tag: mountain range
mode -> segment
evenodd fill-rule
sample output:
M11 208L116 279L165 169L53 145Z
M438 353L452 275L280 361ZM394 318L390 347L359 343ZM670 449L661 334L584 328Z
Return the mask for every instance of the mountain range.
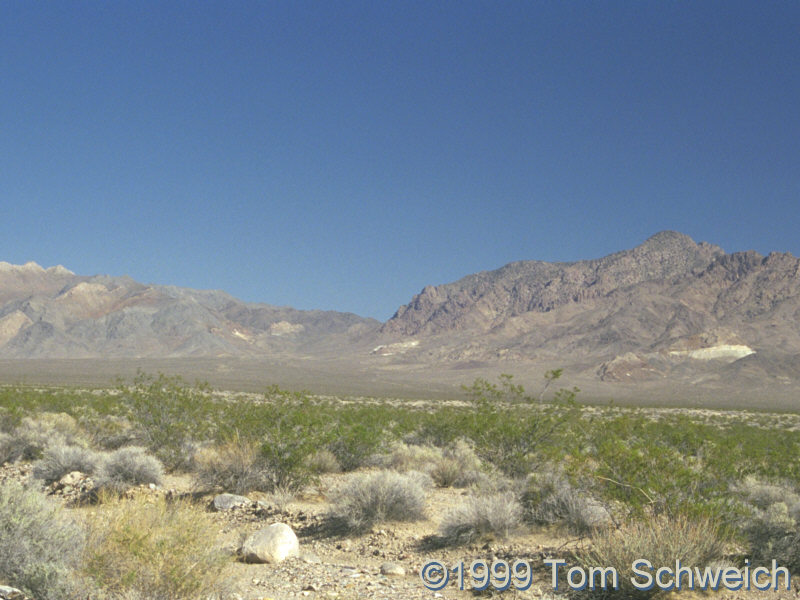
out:
M581 376L598 382L699 381L705 379L763 381L792 385L800 378L800 260L787 253L725 252L720 247L665 230L636 247L596 259L567 262L520 261L441 285L427 286L384 323L349 313L301 310L240 301L227 293L139 283L127 277L77 275L60 266L45 269L34 263L18 266L0 262L0 358L253 357L317 360L348 358L361 365L402 370L434 365L444 369L494 367L525 362L566 366Z

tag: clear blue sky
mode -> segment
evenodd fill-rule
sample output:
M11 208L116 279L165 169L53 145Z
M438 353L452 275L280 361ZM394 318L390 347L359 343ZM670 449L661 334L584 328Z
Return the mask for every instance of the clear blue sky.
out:
M140 281L223 289L243 299L299 307L343 310L385 319L422 288L521 259L568 260L596 257L637 244L659 230L670 228L733 250L800 252L800 2L562 2L472 1L98 2L0 0L0 260L65 266L81 274L127 274Z

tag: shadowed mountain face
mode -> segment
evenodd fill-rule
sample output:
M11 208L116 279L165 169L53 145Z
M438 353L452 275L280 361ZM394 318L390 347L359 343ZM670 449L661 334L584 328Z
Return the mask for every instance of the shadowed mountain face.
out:
M44 269L32 262L19 267L0 262L0 356L6 358L45 358L196 356L254 356L279 353L303 354L309 346L318 354L324 354L377 327L379 322L351 314L328 311L301 311L290 308L244 303L221 291L203 291L167 286L140 284L127 277L79 276L61 267Z
M308 311L242 302L223 292L140 284L126 277L78 276L61 267L45 269L31 262L19 267L0 262L0 358L165 357L268 357L272 359L333 359L399 373L425 367L458 369L525 362L569 367L573 373L603 382L718 380L790 383L800 378L800 261L789 254L724 253L722 249L675 232L661 232L635 248L597 259L565 263L515 262L494 271L476 273L449 284L427 287L385 323L333 311Z

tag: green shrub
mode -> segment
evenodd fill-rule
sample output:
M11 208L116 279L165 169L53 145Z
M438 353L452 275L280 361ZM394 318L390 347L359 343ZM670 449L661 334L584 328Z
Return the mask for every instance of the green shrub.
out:
M329 516L334 525L347 531L360 532L368 530L374 525L387 521L417 521L424 518L426 492L423 478L412 473L404 474L384 470L372 473L352 475L334 494L332 500L332 508Z
M367 420L363 422L357 421L361 417L368 419L366 411L360 411L355 408L351 414L346 413L340 416L339 421L328 435L331 440L327 445L327 449L332 452L343 471L352 471L367 464L370 457L379 452L389 436L385 434L382 428L376 423Z
M148 454L145 448L137 447L125 447L112 452L103 459L98 471L97 483L100 488L120 493L133 486L151 484L159 485L163 477L163 467L158 459Z
M103 502L90 520L90 534L85 570L112 598L146 598L150 600L185 600L200 598L222 598L233 593L223 576L223 571L229 560L215 543L219 528L205 510L187 502L181 501L166 502L163 498L155 499L140 496L132 499Z
M45 450L41 459L35 463L33 470L33 476L47 484L60 480L64 476L74 471L78 471L88 475L94 474L100 461L100 457L92 450L77 446L52 445Z
M11 585L40 600L72 600L79 597L79 587L71 575L71 571L78 563L84 542L84 535L80 528L65 517L42 493L32 489L27 489L14 482L5 482L0 489L0 580Z
M296 493L317 479L309 464L309 458L317 447L312 436L306 434L303 428L297 427L285 427L269 432L261 445L258 458L258 464L265 482L266 491L272 493L278 491L290 493Z
M135 379L132 386L121 386L119 390L121 403L128 409L128 420L136 425L138 440L170 470L190 470L195 442L206 440L211 434L211 428L214 421L214 405L210 398L209 391L204 385L190 386L178 377L168 377L162 374L156 377L140 373Z
M522 524L522 507L512 493L499 493L490 495L478 495L470 497L466 502L453 509L444 516L440 528L440 536L443 542L449 545L467 544L482 538L505 538Z

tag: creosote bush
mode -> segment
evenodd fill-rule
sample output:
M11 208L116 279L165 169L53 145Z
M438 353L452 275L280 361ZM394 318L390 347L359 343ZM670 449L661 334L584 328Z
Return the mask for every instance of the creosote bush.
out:
M219 599L233 592L223 578L223 570L230 559L215 544L218 528L204 509L184 501L167 502L163 498L155 499L140 496L130 499L104 498L89 523L89 546L84 570L112 598L142 597L150 600Z
M417 521L424 518L425 500L425 476L413 473L403 474L392 471L385 470L372 473L352 475L336 492L332 499L332 508L329 515L334 527L353 532L364 532L379 523L390 521Z
M119 493L123 492L129 488L137 485L154 484L159 485L163 477L163 466L157 458L148 454L145 448L137 447L125 447L112 452L105 457L98 470L98 486L103 489Z
M60 480L64 476L74 471L78 471L88 475L93 475L97 469L101 457L95 452L89 449L77 446L52 445L45 450L41 459L35 463L33 470L33 476L47 484Z
M189 385L179 377L171 377L161 374L156 377L139 372L131 386L123 385L118 388L121 404L126 407L128 420L136 425L139 443L146 447L170 470L190 470L195 444L208 438L213 420L210 415L214 405L209 399L209 389L205 384Z
M682 516L671 517L660 515L649 519L629 522L614 530L608 529L599 531L593 536L589 547L576 553L577 564L585 568L600 566L615 568L619 574L619 589L615 591L611 585L606 588L585 589L578 595L594 598L649 598L660 591L657 585L648 591L634 589L629 577L631 566L634 561L644 557L654 565L666 566L673 564L678 557L684 565L703 568L723 560L726 540L715 523L708 519L692 519Z
M77 566L84 543L84 532L71 521L39 491L25 488L16 482L4 482L0 490L0 581L18 588L38 600L72 600L80 596L79 587L71 571Z
M522 524L522 507L512 493L507 492L488 495L476 495L469 498L462 504L453 509L444 516L440 529L440 537L445 544L452 545L467 544L483 538L505 538Z

